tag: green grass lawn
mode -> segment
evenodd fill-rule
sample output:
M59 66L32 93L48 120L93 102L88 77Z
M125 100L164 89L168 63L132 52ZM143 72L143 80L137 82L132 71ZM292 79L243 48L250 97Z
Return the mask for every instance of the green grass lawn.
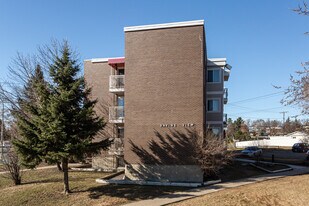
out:
M17 206L21 205L42 206L55 205L59 206L66 205L118 205L139 200L152 198L163 195L186 189L188 188L141 186L137 186L129 185L125 186L117 185L102 185L95 182L95 179L103 177L109 173L79 172L69 172L70 182L70 187L73 192L69 195L62 194L63 188L62 177L62 173L54 169L45 169L43 170L35 170L23 172L22 179L23 184L19 186L13 186L10 180L3 177L3 175L0 175L0 190L1 196L0 201L0 205L4 205Z

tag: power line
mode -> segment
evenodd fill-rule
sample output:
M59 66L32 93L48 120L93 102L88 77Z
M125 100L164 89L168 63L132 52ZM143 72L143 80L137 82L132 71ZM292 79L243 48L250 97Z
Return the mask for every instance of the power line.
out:
M231 114L241 114L252 113L256 112L271 113L279 113L274 111L269 111L272 110L282 108L284 108L284 106L280 106L280 107L269 108L265 109L261 109L244 112L234 113Z
M276 118L262 117L258 117L246 116L242 116L242 118L247 119L264 119L277 120L281 120L281 118ZM228 116L236 117L240 117L241 116L237 115L228 114Z
M234 102L228 104L240 103L253 101L261 99L269 98L274 96L278 96L276 95L281 94L285 92L283 91L279 91L281 92L277 92L264 95L250 98L242 100L241 100Z

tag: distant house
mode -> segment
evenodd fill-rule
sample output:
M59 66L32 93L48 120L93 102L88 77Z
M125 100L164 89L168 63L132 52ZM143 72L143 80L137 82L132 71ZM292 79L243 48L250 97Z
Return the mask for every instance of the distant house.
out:
M286 135L280 136L269 136L269 138L268 139L264 139L248 141L244 141L236 142L236 147L239 148L243 148L249 146L271 147L291 147L294 145L293 144L302 142L309 141L309 135L303 132L301 132L297 131Z

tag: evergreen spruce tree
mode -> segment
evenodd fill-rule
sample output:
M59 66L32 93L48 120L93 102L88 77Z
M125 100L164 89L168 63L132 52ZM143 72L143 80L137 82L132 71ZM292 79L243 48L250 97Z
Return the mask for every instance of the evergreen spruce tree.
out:
M106 148L109 144L109 140L104 140L101 142L95 144L92 141L97 132L104 127L103 119L95 115L94 108L96 101L93 101L88 98L91 90L87 88L83 77L78 77L78 73L80 72L80 67L77 63L77 60L72 57L72 53L66 41L62 46L61 57L56 58L54 63L50 68L50 76L53 82L52 93L48 106L46 121L52 120L48 124L48 128L46 128L46 138L50 139L52 144L49 146L55 149L53 149L45 155L47 159L56 160L61 160L62 164L62 168L64 175L64 192L66 193L70 192L69 188L68 171L68 162L69 158L82 159L85 153L97 151L102 147Z
M80 67L76 59L72 57L72 53L67 42L64 42L61 47L60 55L55 57L49 69L51 83L47 84L44 80L43 72L41 75L34 75L34 81L30 81L29 89L25 87L25 97L19 101L26 113L18 111L15 113L21 137L21 140L16 140L15 144L22 157L23 162L27 165L33 167L37 165L43 160L49 163L54 163L61 162L64 176L64 191L67 195L70 191L69 187L68 166L69 159L82 160L85 156L85 154L96 153L102 149L106 149L111 142L107 139L95 143L92 141L94 137L105 125L103 119L95 115L94 108L96 101L90 100L89 97L91 90L87 88L83 77L79 77Z
M15 119L19 134L20 138L15 139L13 142L17 149L17 151L21 157L21 161L23 165L29 168L33 168L42 162L44 154L44 151L41 146L41 135L42 131L39 126L40 118L40 113L44 110L43 106L48 98L49 92L48 94L47 84L44 80L43 73L40 66L38 65L35 70L34 75L29 79L17 101L18 106L13 108L12 113Z

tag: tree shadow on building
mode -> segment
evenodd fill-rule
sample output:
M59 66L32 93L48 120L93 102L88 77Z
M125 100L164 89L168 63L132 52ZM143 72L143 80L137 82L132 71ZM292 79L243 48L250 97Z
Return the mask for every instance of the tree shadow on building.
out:
M131 146L131 150L138 156L139 160L142 164L159 165L189 165L195 163L195 142L197 137L197 133L193 130L186 129L185 132L177 130L170 130L164 134L159 133L158 131L154 131L155 137L148 142L148 146L145 148L136 144L130 139L129 142Z
M134 174L133 179L148 181L155 181L168 182L170 179L165 179L167 174L170 177L181 175L187 172L188 177L196 175L197 174L192 173L192 165L202 172L198 175L203 175L199 159L205 158L206 156L199 151L204 148L209 148L214 145L216 146L222 143L222 139L215 144L206 144L203 142L211 142L211 140L201 136L193 129L184 129L180 130L170 129L163 133L154 130L154 137L145 145L137 145L137 143L129 140L130 148L137 158L138 164L131 164L126 161L126 169L131 170L129 174ZM101 185L101 186L90 188L90 192L89 197L95 199L102 197L100 196L123 197L130 200L149 199L159 196L166 195L182 190L189 189L184 187L162 187L134 185ZM217 149L209 149L209 153L213 153L207 157L211 163L215 164L222 159L218 154L220 152L213 152ZM213 188L219 188L219 186L213 186ZM221 150L225 147L221 145ZM182 170L180 174L178 170ZM189 179L188 182L192 182ZM160 168L165 168L161 170Z
M196 131L191 129L180 130L170 129L163 134L155 130L154 133L155 134L154 138L149 141L146 147L141 146L129 139L129 143L132 151L138 159L139 164L127 164L127 174L133 175L129 179L134 179L138 180L140 179L148 181L168 181L173 178L176 182L176 177L182 175L181 173L192 173L192 170L201 175L202 172L197 165L196 159L197 155L196 145L199 137ZM191 177L198 176L198 174L192 174ZM187 182L191 182L189 178Z
M138 159L139 164L127 164L127 168L134 178L152 181L169 181L169 179L176 181L180 180L183 182L197 182L204 181L209 179L218 178L218 173L223 167L231 162L234 156L231 152L227 151L226 145L223 139L219 136L214 135L211 131L207 132L205 136L199 135L195 129L186 129L188 128L180 130L170 129L163 134L154 130L155 136L148 142L147 146L143 146L136 142L129 140L129 142L131 149ZM168 177L166 180L163 176ZM178 176L181 178L173 178ZM198 178L202 176L202 180Z

